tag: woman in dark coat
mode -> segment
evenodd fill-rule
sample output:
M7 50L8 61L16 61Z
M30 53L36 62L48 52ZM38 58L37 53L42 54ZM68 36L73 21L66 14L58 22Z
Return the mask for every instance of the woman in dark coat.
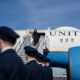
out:
M32 34L34 45L36 45L38 43L39 39L39 35L36 29L34 29L33 36Z

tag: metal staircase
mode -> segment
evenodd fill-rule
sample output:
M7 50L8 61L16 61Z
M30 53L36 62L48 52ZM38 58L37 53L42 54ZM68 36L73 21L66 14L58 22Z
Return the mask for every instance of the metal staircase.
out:
M38 45L37 49L39 53L43 54L43 51L45 47L44 37L42 36L41 36L37 45Z
M30 45L30 37L26 36L22 39L22 40L18 42L14 49L15 49L17 53L22 59L25 64L26 60L24 52L24 47Z
M25 36L22 40L18 42L14 49L15 49L17 53L22 59L25 64L27 62L25 57L24 48L26 46L30 46L37 49L39 53L40 52L42 54L43 54L44 44L44 38L45 37L41 36L36 46L35 47L32 41L31 43L31 38L29 36Z

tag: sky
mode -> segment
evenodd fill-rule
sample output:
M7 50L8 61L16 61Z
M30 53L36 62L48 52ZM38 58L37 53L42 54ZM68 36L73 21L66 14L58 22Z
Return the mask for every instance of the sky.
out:
M78 28L80 28L80 0L0 0L0 26L7 26L12 27L10 28L17 30L15 29L22 30L31 28L44 29L48 29L48 27L52 27L50 28L53 29L63 26L70 26Z

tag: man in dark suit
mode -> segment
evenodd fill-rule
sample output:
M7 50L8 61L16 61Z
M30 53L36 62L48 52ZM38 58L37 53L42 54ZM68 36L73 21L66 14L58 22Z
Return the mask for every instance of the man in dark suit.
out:
M37 63L40 65L42 65L43 75L44 73L44 79L42 80L53 80L53 75L51 67L49 65L50 60L43 56L42 54L38 53L36 59L37 59Z
M0 52L1 50L0 57L0 80L24 80L24 65L21 59L17 54L13 48L13 47L15 44L18 37L19 39L19 35L16 33L11 29L5 26L0 26Z
M45 57L43 60L43 62L44 62L46 66L44 66L45 74L47 77L44 78L47 80L53 80L53 72L50 66L49 67L50 60L49 59Z
M35 61L36 58L35 58L37 54L37 50L29 46L26 46L25 49L25 55L28 62L27 63L25 66L25 80L43 80L43 76L42 67L36 63L36 59Z
M45 62L43 62L43 60L44 56L42 54L38 53L36 56L36 61L39 65L43 67L44 66L46 66Z

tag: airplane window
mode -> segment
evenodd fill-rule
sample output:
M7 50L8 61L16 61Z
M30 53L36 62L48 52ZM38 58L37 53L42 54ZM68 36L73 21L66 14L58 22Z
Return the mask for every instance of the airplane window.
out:
M71 38L71 42L74 42L74 40L75 39Z
M63 42L63 39L61 37L60 42Z
M65 41L68 42L68 39L66 37Z

